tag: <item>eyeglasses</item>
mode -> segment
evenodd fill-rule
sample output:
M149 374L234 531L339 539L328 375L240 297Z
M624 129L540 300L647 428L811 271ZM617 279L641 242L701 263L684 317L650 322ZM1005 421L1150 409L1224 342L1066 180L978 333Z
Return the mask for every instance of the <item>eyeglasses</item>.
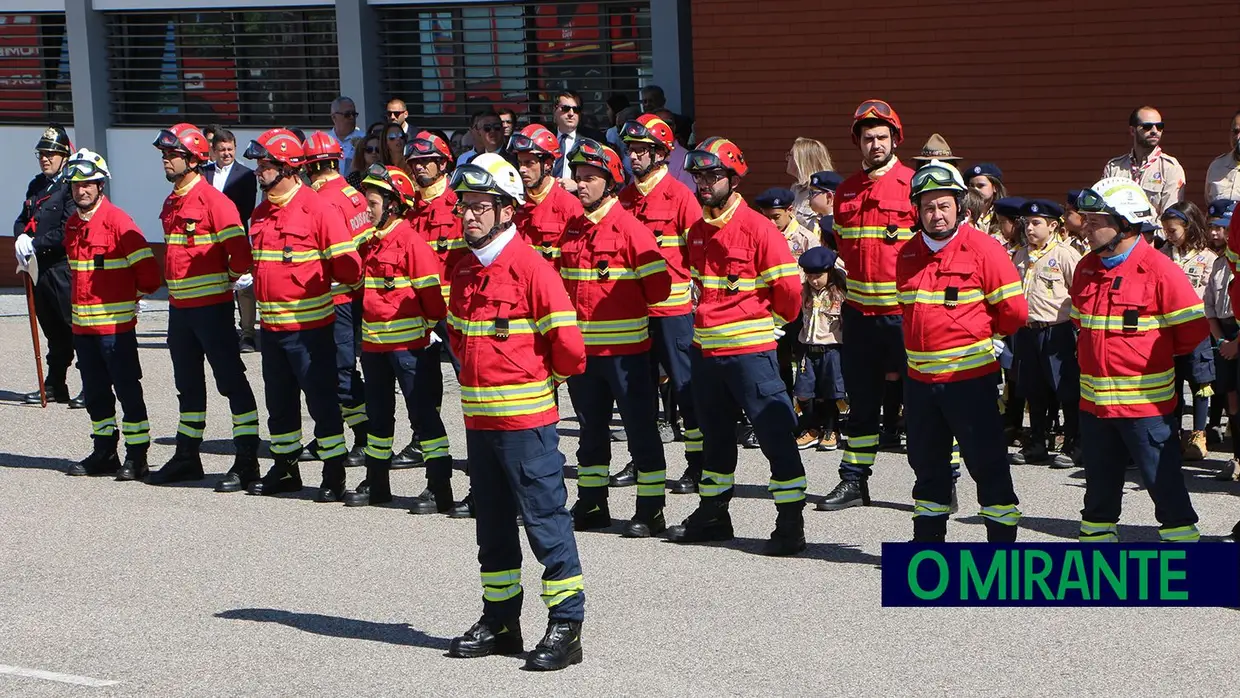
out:
M888 118L892 117L892 109L887 103L881 100L867 100L858 107L854 114L854 121L877 117Z
M405 135L400 132L393 131L386 135L386 140L391 141L399 139L404 139Z
M470 212L476 218L492 211L496 208L494 204L485 202L480 202L466 205L463 201L459 201L454 205L453 210L456 216L462 217L466 211Z
M377 146L367 146L364 151L366 153L373 154L377 154L381 152L380 148Z
M63 154L58 152L50 151L44 151L36 150L35 153L37 159L50 159L57 156L63 156Z
M1140 128L1145 131L1158 130L1160 132L1164 130L1164 122L1143 122L1139 124Z
M355 118L359 115L357 111L350 111L346 112L335 112L336 115L342 116L346 118Z
M500 132L504 129L502 124L485 124L477 127L481 132L487 133L496 132Z
M573 113L576 114L580 114L582 110L580 106L576 106L570 105L562 104L558 106L559 111L563 114Z
M407 113L407 110L387 110L387 114L390 116L398 116Z
M695 182L712 185L725 178L727 175L726 171L722 169L697 170L690 173Z

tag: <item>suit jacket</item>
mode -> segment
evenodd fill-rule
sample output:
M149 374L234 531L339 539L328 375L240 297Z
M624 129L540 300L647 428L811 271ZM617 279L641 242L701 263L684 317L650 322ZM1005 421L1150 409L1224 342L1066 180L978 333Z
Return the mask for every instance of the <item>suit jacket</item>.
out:
M581 138L587 138L595 141L603 145L611 146L606 139L605 133L596 129L583 125L579 125L575 135L578 143ZM570 176L568 170L564 165L564 160L570 153L564 152L559 160L557 159L554 166L554 171L558 177L566 178ZM560 138L560 134L555 124L551 123L547 127L558 140Z
M223 191L226 197L230 199L236 207L247 232L250 220L255 204L258 189L256 176L254 171L239 162L235 161L230 170ZM213 183L217 166L212 162L203 167L202 173L207 179L208 185Z

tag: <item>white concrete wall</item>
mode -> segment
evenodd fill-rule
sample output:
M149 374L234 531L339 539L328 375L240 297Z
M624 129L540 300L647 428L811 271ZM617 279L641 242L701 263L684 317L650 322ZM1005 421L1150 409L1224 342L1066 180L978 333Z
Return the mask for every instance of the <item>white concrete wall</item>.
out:
M0 188L0 235L11 236L13 222L21 212L27 184L39 171L34 148L47 126L0 126L0 163L4 163L4 183ZM74 129L68 128L72 140Z

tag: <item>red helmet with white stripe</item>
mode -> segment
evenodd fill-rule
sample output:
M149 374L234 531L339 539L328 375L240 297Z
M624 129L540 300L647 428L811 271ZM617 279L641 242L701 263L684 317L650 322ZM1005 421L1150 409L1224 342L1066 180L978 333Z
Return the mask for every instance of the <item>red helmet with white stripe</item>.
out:
M245 158L253 160L271 160L287 167L298 168L303 164L305 153L303 144L290 130L283 128L274 128L265 132L256 139L250 142L244 154Z

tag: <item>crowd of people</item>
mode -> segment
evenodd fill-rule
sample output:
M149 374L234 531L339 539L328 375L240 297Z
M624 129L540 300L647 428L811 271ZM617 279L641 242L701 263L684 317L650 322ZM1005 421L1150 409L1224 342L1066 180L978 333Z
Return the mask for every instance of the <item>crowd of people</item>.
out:
M868 482L878 449L905 450L915 474L913 540L944 542L962 462L975 480L988 541L1015 542L1021 515L1010 466L1036 463L1086 470L1081 541L1116 541L1125 471L1136 467L1153 499L1162 541L1191 543L1200 537L1180 466L1223 440L1221 415L1237 415L1237 326L1232 309L1240 237L1229 233L1240 157L1240 112L1234 120L1233 150L1211 166L1207 211L1184 199L1185 173L1159 146L1164 124L1151 107L1132 112L1133 151L1106 164L1100 179L1058 201L1011 196L995 163L960 169L945 139L936 133L907 165L896 156L905 128L891 104L868 99L853 114L851 133L864 165L856 173L837 173L823 144L799 137L787 153L789 185L746 199L737 191L750 169L738 144L716 136L692 143L656 87L647 87L638 108L609 103L610 132L591 132L581 123L582 97L568 90L554 97L553 123L520 125L511 111L480 111L471 118L468 150L440 131L413 128L404 102L389 101L386 121L361 132L352 100L334 100L331 131L267 130L236 157L236 137L226 129L175 124L154 135L170 190L160 215L167 249L162 271L133 219L106 198L107 161L51 125L35 147L41 164L15 228L18 263L37 257L36 309L48 343L48 393L89 412L94 448L67 473L163 485L205 477L200 450L207 419L205 360L229 403L236 458L216 491L271 496L302 490L301 463L322 461L316 501L356 507L391 503L391 468L422 462L428 483L409 511L476 519L484 608L481 620L451 643L451 656L472 657L522 651L519 525L545 569L541 588L551 621L526 666L554 670L580 661L585 595L574 532L611 528L611 491L633 486L636 503L621 535L689 543L732 539L730 512L739 446L762 449L776 516L764 553L793 556L806 548L803 513L809 489L802 452L842 450L838 483L815 503L824 512L870 504ZM148 464L150 436L136 342L137 300L165 284L169 292L168 344L180 406L175 455L158 470ZM456 499L448 433L441 415L444 358L460 384L470 492ZM569 510L556 426L563 383L579 424L576 503ZM259 469L259 411L240 353L260 350L272 467ZM699 507L680 524L668 526L663 509L667 490L699 496ZM402 394L415 441L395 450L396 394ZM682 441L683 475L669 480L665 441ZM65 375L76 353L84 394L70 399ZM624 438L631 461L613 474L610 442ZM1240 438L1233 438L1235 456L1218 477L1240 480ZM302 443L301 396L314 423L314 440ZM365 479L347 489L348 465L365 466ZM241 308L240 340L235 340L234 299ZM609 429L617 409L624 432Z

